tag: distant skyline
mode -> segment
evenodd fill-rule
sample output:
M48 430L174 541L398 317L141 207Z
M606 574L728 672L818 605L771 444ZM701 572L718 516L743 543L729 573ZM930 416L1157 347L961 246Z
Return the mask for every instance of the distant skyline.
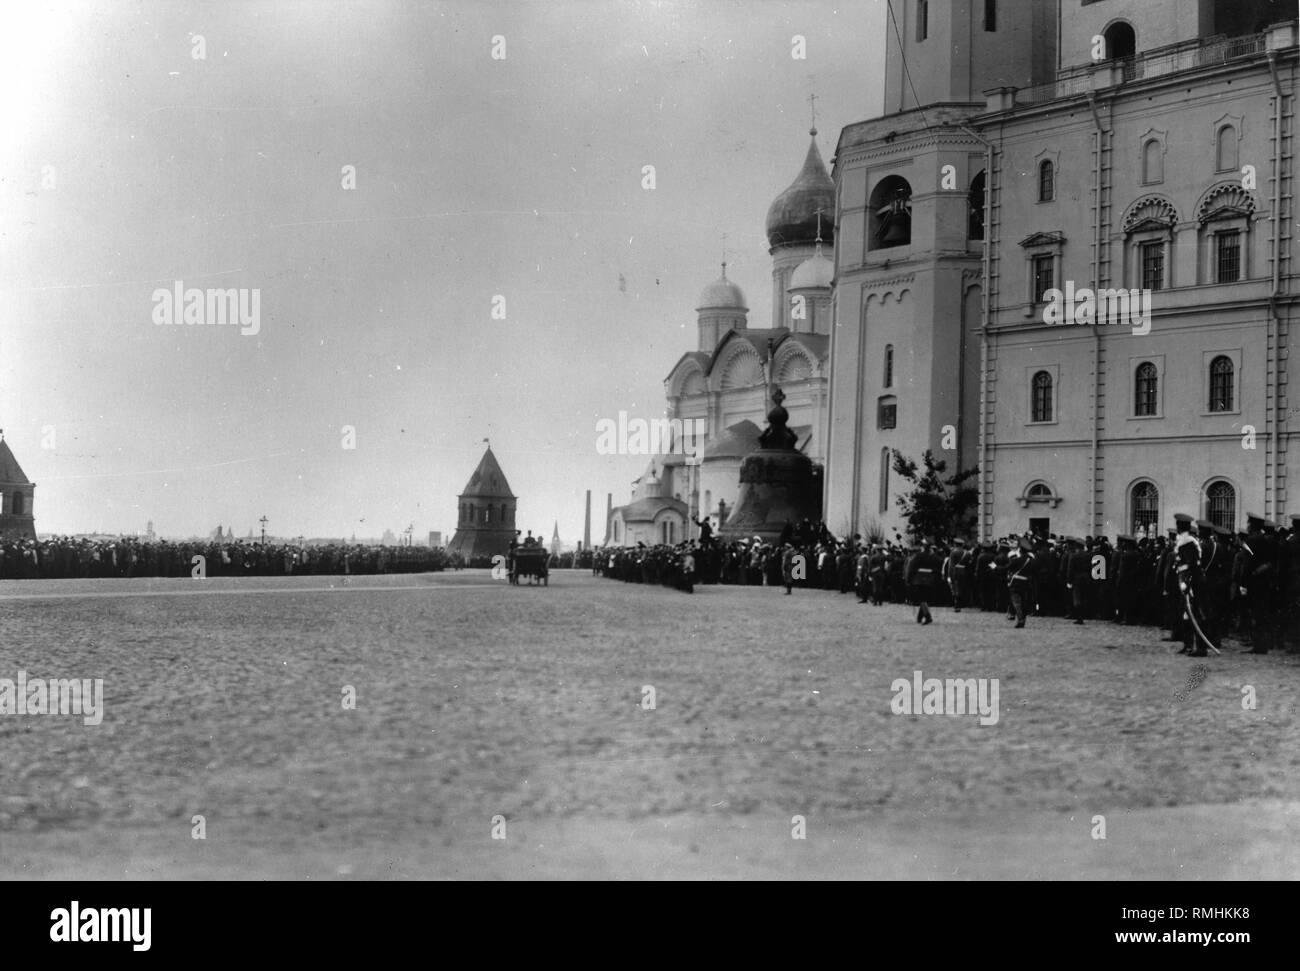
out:
M829 163L840 128L881 110L885 3L418 3L237 2L66 6L51 11L14 7L0 42L1 114L8 136L0 147L0 428L32 481L39 533L144 532L149 519L161 536L208 535L218 522L242 536L266 514L276 535L330 536L455 533L457 499L489 438L519 503L518 526L572 545L582 537L585 490L592 490L592 540L603 540L606 494L623 504L647 458L597 454L597 420L664 413L663 379L682 353L696 348L695 297L719 272L725 233L728 274L747 294L753 327L770 324L770 261L762 228L769 203L796 177L808 145L809 94L815 90L819 147ZM184 287L258 290L261 324L247 337L236 327L158 326L154 291ZM806 60L791 57L794 35L805 38ZM505 297L506 319L492 319L495 296ZM655 166L655 189L642 188L645 165ZM492 59L495 36L505 37L505 59Z

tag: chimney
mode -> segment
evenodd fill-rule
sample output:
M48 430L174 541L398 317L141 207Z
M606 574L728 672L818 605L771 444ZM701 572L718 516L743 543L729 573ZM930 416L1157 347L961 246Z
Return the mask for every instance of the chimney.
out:
M606 523L606 530L605 534L604 545L608 545L610 541L610 534L612 519L612 493L607 493L607 500Z
M582 549L589 549L591 542L591 490L587 490L585 501L585 515L583 541Z

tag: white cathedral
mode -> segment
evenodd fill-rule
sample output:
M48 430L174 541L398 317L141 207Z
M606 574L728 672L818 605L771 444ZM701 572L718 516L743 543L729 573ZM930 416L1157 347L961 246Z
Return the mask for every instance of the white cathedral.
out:
M744 457L756 448L770 406L767 396L768 381L784 390L790 428L799 435L798 448L819 464L825 461L824 429L827 410L833 266L832 262L835 189L817 146L814 127L804 164L794 182L773 201L767 213L766 231L772 263L772 320L769 328L750 327L745 293L727 277L725 261L719 278L703 289L697 304L698 347L682 355L665 380L668 419L704 420L702 462L691 466L682 454L654 455L643 475L633 482L631 503L612 509L605 543L616 545L675 543L698 534L692 522L707 517L716 529L734 507L739 489L739 468Z

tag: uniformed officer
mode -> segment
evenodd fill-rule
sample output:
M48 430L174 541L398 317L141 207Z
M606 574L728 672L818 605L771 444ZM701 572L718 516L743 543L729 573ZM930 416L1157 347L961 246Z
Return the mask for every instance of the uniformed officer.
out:
M1030 605L1036 557L1032 544L1027 537L1021 537L1018 541L1016 549L1008 553L1008 575L1009 597L1016 621L1015 628L1025 628L1027 609Z
M932 623L932 617L929 606L929 600L936 585L940 568L940 562L933 552L930 542L926 541L907 561L905 567L905 581L911 589L917 603L917 622L923 625Z
M1283 603L1284 607L1285 636L1289 639L1293 648L1300 648L1300 513L1290 514L1290 533L1283 546L1281 588L1284 593Z
M1196 520L1197 534L1201 548L1201 570L1203 577L1202 591L1198 596L1198 605L1204 633L1212 643L1221 644L1228 614L1228 595L1231 582L1231 548L1224 537L1231 535L1228 531L1207 520Z
M1139 600L1141 558L1137 548L1135 535L1123 534L1117 537L1118 546L1114 579L1118 622L1125 625L1135 624Z
M1201 564L1201 546L1193 530L1193 518L1188 514L1180 513L1175 515L1175 571L1183 607L1181 634L1184 647L1177 653L1199 657L1207 655L1204 642L1197 630L1197 605L1203 594L1204 580Z
M1071 616L1075 625L1082 625L1088 602L1091 579L1091 559L1081 538L1071 536L1068 540L1070 550L1065 561L1066 584L1071 596Z
M963 606L967 606L970 593L974 554L963 539L959 537L954 540L954 546L949 558L954 611L959 613Z
M1242 545L1245 555L1243 567L1238 578L1239 592L1244 599L1252 641L1251 654L1266 654L1274 646L1275 638L1273 600L1278 550L1275 538L1267 532L1265 518L1255 513L1247 513L1247 536Z

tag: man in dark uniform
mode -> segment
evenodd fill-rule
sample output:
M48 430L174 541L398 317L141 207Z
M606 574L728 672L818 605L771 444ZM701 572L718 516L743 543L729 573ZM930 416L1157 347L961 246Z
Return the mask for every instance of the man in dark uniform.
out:
M951 583L955 612L960 612L962 608L968 604L971 586L971 576L973 572L974 553L961 537L954 539L954 547L949 559L951 564Z
M1258 514L1247 513L1247 538L1242 544L1245 555L1244 566L1239 577L1239 592L1243 596L1252 640L1251 654L1267 654L1275 644L1274 595L1278 549L1275 538L1266 531L1264 518Z
M938 558L933 552L929 541L924 541L918 550L908 559L905 569L905 581L911 589L917 602L917 622L924 625L932 623L929 601L937 582L941 564Z
M1036 558L1032 544L1026 536L1018 539L1017 548L1008 554L1008 576L1009 598L1016 622L1015 629L1024 628L1027 612L1031 612Z
M883 605L887 590L887 577L888 559L883 546L875 545L868 560L868 581L873 605L878 606Z
M979 554L975 562L975 580L979 592L980 610L986 612L993 610L995 601L993 568L994 564L994 550L992 545L986 543L981 545Z
M1117 549L1114 581L1116 598L1117 622L1126 625L1135 624L1139 598L1141 563L1134 536L1125 534L1117 537Z
M1197 604L1204 634L1214 644L1222 644L1228 610L1228 595L1231 582L1231 549L1223 537L1229 532L1207 520L1198 520L1196 524L1201 553L1202 589L1197 595Z
M1068 541L1069 552L1065 560L1065 572L1066 584L1071 596L1071 616L1075 625L1082 625L1087 608L1091 578L1091 560L1082 540L1071 536Z
M1290 533L1283 546L1281 588L1283 592L1285 635L1292 649L1300 648L1300 513L1290 514Z

